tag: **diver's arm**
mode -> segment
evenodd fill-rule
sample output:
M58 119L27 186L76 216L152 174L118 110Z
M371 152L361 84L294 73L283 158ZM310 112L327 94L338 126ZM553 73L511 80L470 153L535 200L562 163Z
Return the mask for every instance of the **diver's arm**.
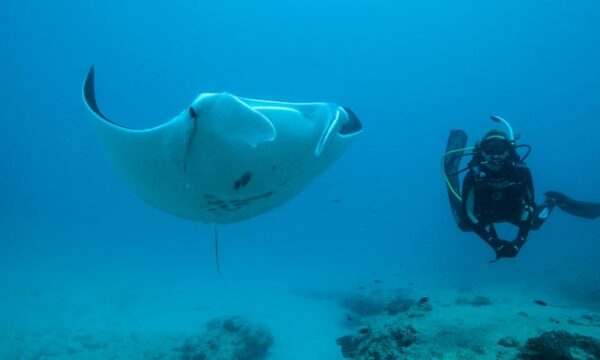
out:
M522 203L520 220L518 226L519 227L517 237L512 243L519 250L524 245L527 240L528 235L531 228L532 220L532 216L534 216L535 209L534 194L534 187L531 172L527 167L522 167L520 176L524 187L522 197Z
M474 183L473 175L470 171L465 177L463 184L462 195L463 193L462 204L463 218L473 232L474 232L490 246L496 251L501 244L496 234L491 232L486 229L484 224L481 223L474 213L475 200Z

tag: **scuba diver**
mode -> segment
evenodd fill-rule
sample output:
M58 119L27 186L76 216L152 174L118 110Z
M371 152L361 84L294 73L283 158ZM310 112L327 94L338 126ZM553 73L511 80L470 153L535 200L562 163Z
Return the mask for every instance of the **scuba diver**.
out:
M536 206L533 182L531 172L524 162L532 150L530 145L517 145L511 125L501 117L491 116L492 121L504 124L509 131L490 130L474 147L466 147L467 135L463 130L451 130L446 150L443 158L443 169L454 219L461 230L474 232L494 250L496 255L494 262L502 258L511 258L516 256L526 242L530 230L538 230L556 206L567 213L584 218L594 219L600 216L600 203L576 201L559 192L549 191L545 193L545 202ZM511 241L500 239L493 224L507 222L518 227L517 237ZM458 170L463 156L473 156L465 169ZM461 191L459 185L460 181L459 174L467 172L464 177ZM525 154L520 156L517 149L526 149Z

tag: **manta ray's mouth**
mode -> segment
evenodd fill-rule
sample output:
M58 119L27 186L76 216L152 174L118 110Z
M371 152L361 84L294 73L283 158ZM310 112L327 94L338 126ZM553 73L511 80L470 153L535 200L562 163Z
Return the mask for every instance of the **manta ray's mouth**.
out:
M336 134L342 137L349 137L359 133L362 129L362 124L356 115L348 108L340 106L336 106L336 109L332 116L328 121L329 123L323 132L315 150L315 155L319 157L326 146L332 142Z
M362 125L360 121L353 111L346 107L342 107L346 112L348 114L348 118L346 122L341 126L338 132L341 135L352 135L358 133L362 130Z

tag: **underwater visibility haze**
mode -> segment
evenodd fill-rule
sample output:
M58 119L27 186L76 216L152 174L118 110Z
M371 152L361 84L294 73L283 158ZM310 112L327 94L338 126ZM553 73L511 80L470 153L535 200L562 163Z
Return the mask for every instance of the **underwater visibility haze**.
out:
M536 203L543 204L545 191L558 191L580 201L600 203L599 121L600 107L600 4L594 1L402 1L189 1L153 2L8 0L0 3L0 148L2 152L0 188L0 359L366 359L384 354L399 359L473 359L600 358L600 219L583 219L556 208L538 231L532 231L516 257L495 259L494 251L475 234L458 229L449 201L442 160L451 130L463 130L470 148L491 129L507 130L489 117L497 114L513 126L516 143L532 146L525 163L531 171ZM502 223L496 227L500 238L513 240L517 227ZM218 264L215 258L215 236L218 229ZM92 65L93 84L84 82Z

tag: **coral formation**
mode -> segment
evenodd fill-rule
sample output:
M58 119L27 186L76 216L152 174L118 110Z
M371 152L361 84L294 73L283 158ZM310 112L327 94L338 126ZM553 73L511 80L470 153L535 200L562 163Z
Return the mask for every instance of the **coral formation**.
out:
M206 331L202 334L188 338L180 348L176 349L179 354L177 359L184 360L259 360L265 358L269 349L273 343L273 338L269 330L261 326L255 325L239 317L228 317L226 318L214 319L207 323L206 327Z
M361 293L344 298L340 305L350 311L358 319L353 323L360 326L354 327L354 334L341 337L337 339L337 344L341 346L342 355L346 358L361 360L370 360L374 359L391 360L412 356L409 347L417 340L417 331L410 323L410 319L420 318L433 309L432 305L428 297L422 297L418 300L408 297L404 291L396 290L377 290L367 294Z
M529 338L520 353L519 358L525 360L565 360L588 359L600 359L600 341L594 338L577 334L573 334L566 331L547 331L536 337Z
M392 360L400 358L404 352L404 348L408 347L416 341L416 335L417 331L411 326L404 326L398 323L390 323L381 328L376 329L366 328L359 330L358 334L344 336L337 339L337 344L341 346L342 355L346 358L358 360L369 360L373 359L388 360Z

